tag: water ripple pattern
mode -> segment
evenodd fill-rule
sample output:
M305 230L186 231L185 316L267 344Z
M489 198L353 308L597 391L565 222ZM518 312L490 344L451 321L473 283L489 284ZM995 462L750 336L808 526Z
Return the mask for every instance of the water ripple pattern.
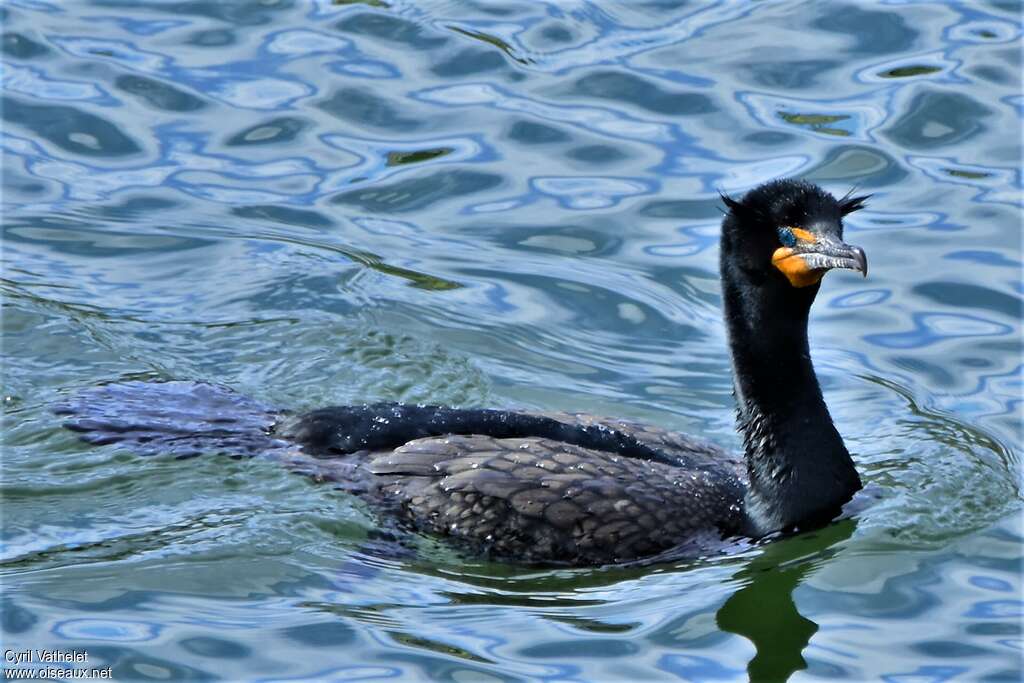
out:
M80 651L119 680L806 680L1020 680L1021 658L1022 239L1020 3L997 0L894 2L479 2L468 0L7 1L1 12L3 439L0 629L5 648ZM719 199L783 174L806 177L841 195L852 187L873 197L847 224L847 237L870 255L871 277L828 276L812 318L812 348L826 399L876 501L854 519L729 557L670 565L566 571L504 565L466 557L423 537L398 553L360 501L263 460L137 458L114 447L87 448L60 427L49 406L84 388L125 380L191 380L219 383L288 410L376 399L589 411L698 432L729 448L738 448L717 277Z

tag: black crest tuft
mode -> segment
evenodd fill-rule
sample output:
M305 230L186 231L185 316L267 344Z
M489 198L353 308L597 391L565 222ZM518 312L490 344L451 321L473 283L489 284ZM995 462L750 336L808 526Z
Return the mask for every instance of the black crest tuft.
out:
M864 208L866 202L873 195L867 194L865 195L853 196L853 193L856 188L851 188L851 190L839 200L840 213L844 216L861 209Z
M736 213L742 212L744 208L742 203L732 198L724 192L720 191L719 195L726 208Z
M760 223L765 216L763 209L757 202L748 202L749 197L745 196L739 199L735 199L724 192L720 191L719 196L725 206L725 213L731 214L742 222L753 223Z

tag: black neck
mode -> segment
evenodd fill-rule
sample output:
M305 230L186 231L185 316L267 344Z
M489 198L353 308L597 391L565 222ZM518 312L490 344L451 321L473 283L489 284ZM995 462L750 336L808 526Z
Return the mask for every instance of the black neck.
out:
M773 531L822 525L831 519L862 485L850 456L832 422L811 362L807 334L808 314L818 286L795 289L766 277L763 281L724 261L722 269L725 317L730 339L737 406L737 423L743 437L750 482L745 508L753 535L762 535Z

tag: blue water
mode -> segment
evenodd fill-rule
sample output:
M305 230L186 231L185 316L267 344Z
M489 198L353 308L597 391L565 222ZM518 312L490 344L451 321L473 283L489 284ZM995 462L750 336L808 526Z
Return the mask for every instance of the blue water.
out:
M722 4L537 2L169 2L7 0L2 9L3 434L0 632L4 650L80 651L119 680L746 680L1020 680L1022 640L1021 408L1022 380L1021 6L1015 2L739 2ZM812 315L812 349L827 401L864 478L881 498L854 519L731 557L639 568L548 570L475 560L422 538L405 557L385 554L374 545L375 518L361 502L265 460L139 458L114 446L89 448L59 426L49 407L86 387L128 379L204 380L272 404L295 409L380 399L580 411L647 420L738 448L717 277L718 191L740 194L761 181L784 175L810 178L835 193L871 192L868 208L849 217L846 237L868 253L871 275L829 274Z

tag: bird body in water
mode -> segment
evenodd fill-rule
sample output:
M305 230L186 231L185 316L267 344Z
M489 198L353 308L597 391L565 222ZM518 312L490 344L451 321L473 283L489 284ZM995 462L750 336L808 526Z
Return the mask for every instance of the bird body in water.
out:
M738 429L743 437L744 455L738 458L708 442L646 425L576 414L550 414L389 404L327 408L292 415L259 406L217 386L189 383L111 385L79 396L57 410L70 417L66 425L91 443L123 442L149 453L166 452L189 455L217 450L235 454L275 453L291 466L366 498L380 511L417 530L449 537L481 553L522 562L588 565L701 554L731 538L760 538L774 532L812 528L829 522L861 486L854 464L830 418L810 360L807 332L809 312L825 272L835 267L867 272L864 252L842 242L843 217L863 205L864 197L835 198L811 183L780 179L757 187L738 200L725 197L720 259L724 313L732 358ZM180 400L160 402L152 393L159 385Z

